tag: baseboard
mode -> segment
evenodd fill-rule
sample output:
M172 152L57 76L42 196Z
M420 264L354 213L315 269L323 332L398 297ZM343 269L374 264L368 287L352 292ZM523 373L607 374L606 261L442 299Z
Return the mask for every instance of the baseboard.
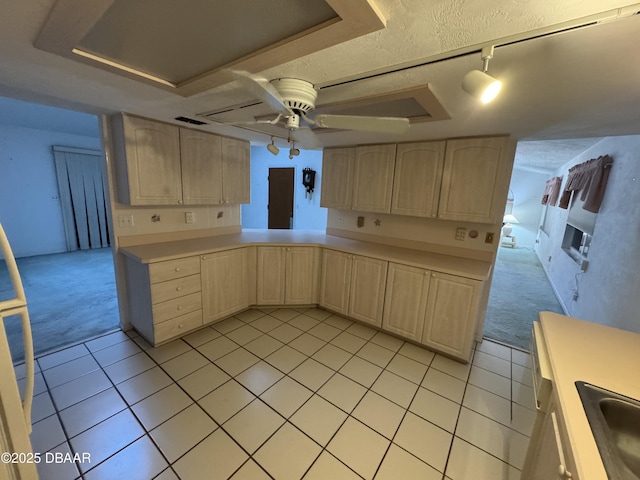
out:
M536 251L536 256L540 262L541 265L549 283L559 304L560 304L565 315L571 316L569 311L566 305L560 295L555 285L552 280L546 267L540 260Z

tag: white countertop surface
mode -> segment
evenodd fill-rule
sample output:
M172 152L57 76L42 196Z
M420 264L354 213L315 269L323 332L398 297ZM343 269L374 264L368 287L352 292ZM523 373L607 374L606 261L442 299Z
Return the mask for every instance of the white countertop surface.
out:
M436 271L483 281L487 279L491 270L491 263L424 251L360 241L329 235L321 231L269 230L245 230L241 233L127 247L118 249L120 252L143 263L149 263L208 253L251 245L313 245L341 250L351 253L364 255Z
M548 312L541 312L540 317L546 346L549 354L554 381L554 387L567 428L572 451L578 467L577 474L580 480L608 480L577 390L575 386L575 381L583 381L632 398L640 400L640 334L634 333Z

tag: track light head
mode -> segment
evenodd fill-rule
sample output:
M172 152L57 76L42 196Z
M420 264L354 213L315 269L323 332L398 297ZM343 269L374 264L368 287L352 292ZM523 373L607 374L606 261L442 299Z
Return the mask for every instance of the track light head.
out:
M293 157L298 157L296 156L300 155L300 149L293 147L292 146L289 150L289 160L293 160Z
M279 149L274 143L274 139L275 138L271 137L271 143L267 145L267 150L274 155L274 156L279 154Z
M489 60L493 58L494 46L482 48L481 57L483 63L483 67L482 71L478 70L473 70L466 74L463 80L462 85L463 90L480 101L484 104L491 102L498 94L502 87L502 83L486 73L488 69Z
M484 72L477 70L473 70L466 74L463 80L462 85L463 90L480 101L485 104L491 102L498 94L502 86L502 83Z

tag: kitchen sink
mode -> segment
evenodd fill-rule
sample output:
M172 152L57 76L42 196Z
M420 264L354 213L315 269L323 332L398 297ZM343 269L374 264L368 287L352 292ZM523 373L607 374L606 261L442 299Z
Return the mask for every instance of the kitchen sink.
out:
M584 382L576 382L576 386L603 462L609 480L640 480L640 401L619 394Z

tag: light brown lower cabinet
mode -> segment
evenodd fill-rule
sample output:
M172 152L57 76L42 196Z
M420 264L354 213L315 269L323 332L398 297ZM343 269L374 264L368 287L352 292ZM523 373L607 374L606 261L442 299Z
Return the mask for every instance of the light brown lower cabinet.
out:
M209 254L201 255L201 265L204 323L210 323L232 315L249 307L248 256L248 248L238 248Z
M151 343L157 345L183 335L202 326L231 316L253 305L319 305L326 309L416 342L466 362L469 358L477 324L478 308L483 282L347 252L311 246L270 246L242 247L174 260L143 264L125 256L130 323Z
M546 414L536 421L540 421L539 430L535 428L530 443L526 461L522 473L522 480L560 480L577 479L577 469L572 453L567 447L569 445L562 417L552 396Z
M156 345L185 334L203 325L200 265L200 257L194 256L173 260L144 264L125 257L125 270L127 278L127 303L130 322L151 344Z
M400 336L419 342L422 338L431 271L423 269L389 262L382 328Z
M478 304L482 287L482 282L470 279L390 262L387 280L382 328L403 337L423 344L436 350L464 361L469 361L477 319Z
M378 327L382 327L382 318L387 267L388 262L374 258L337 251L324 249L322 259L319 304L327 309Z
M316 256L318 249L314 247L294 246L257 246L257 295L256 304L261 305L306 305L317 303L317 287L318 263Z
M477 323L478 309L482 288L482 282L462 277L432 271L430 281L425 320L421 343L434 349L465 361L469 360Z

